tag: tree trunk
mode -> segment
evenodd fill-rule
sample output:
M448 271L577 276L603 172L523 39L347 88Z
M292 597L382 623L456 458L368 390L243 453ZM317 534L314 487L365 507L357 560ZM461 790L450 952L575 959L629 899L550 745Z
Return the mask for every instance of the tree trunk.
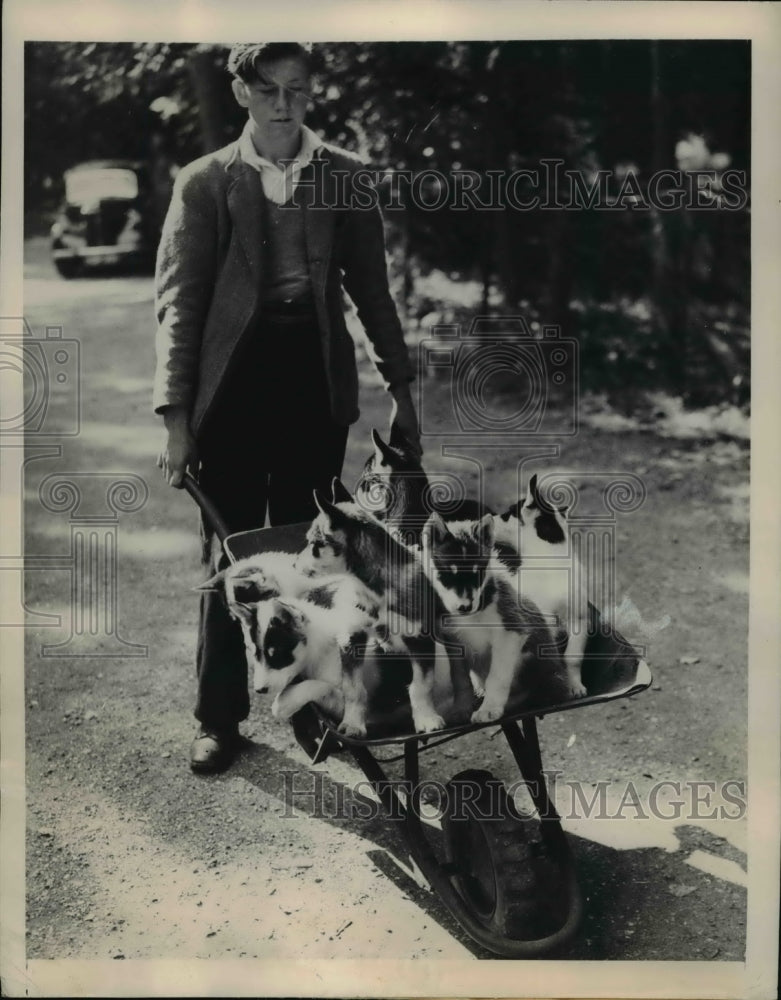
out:
M224 145L223 117L220 96L222 81L214 62L214 55L210 52L196 49L188 56L188 70L199 111L203 149L206 154Z
M685 299L685 289L681 289L680 252L671 254L670 239L670 226L675 227L675 220L651 205L650 210L651 224L652 294L656 333L662 348L660 356L667 384L676 392L682 391L685 384L683 357L686 349L687 323ZM669 166L668 157L670 143L659 43L651 41L651 92L652 145L651 170L655 173Z

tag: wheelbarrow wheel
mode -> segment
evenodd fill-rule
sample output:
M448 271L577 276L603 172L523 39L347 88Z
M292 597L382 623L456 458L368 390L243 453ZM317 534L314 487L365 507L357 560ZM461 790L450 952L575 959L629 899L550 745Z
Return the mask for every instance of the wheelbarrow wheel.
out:
M532 941L553 935L566 922L570 906L567 860L555 857L555 846L543 837L539 820L519 814L501 782L485 770L466 770L456 775L447 785L446 807L442 820L446 860L460 895L475 919L491 933L512 940Z

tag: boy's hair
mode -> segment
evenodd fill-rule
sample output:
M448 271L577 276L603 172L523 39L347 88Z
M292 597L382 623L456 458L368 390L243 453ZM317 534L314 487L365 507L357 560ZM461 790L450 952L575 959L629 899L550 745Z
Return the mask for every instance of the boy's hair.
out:
M235 77L247 83L255 83L263 79L262 66L284 59L300 59L305 66L308 74L312 72L312 45L308 43L288 42L273 42L269 43L241 43L233 45L228 56L227 69Z

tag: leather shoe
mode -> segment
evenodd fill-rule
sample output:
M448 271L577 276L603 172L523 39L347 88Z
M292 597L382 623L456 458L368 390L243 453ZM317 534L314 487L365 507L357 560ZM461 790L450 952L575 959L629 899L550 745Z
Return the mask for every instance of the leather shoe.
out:
M200 773L219 773L229 768L235 758L239 748L240 740L238 726L225 729L218 729L201 726L190 748L190 766L193 771Z

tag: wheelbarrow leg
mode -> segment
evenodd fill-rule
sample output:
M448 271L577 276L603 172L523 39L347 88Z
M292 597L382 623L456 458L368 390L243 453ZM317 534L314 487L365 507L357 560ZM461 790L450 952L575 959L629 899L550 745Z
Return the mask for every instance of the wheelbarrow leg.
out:
M395 783L388 777L380 764L368 748L351 742L347 747L356 762L372 786L389 818L397 821L405 818L407 810L394 785Z
M509 722L502 725L502 729L521 773L527 785L530 794L541 820L552 821L554 825L560 825L560 819L549 794L542 767L541 755L535 718L529 717L522 720L523 735L516 722Z

